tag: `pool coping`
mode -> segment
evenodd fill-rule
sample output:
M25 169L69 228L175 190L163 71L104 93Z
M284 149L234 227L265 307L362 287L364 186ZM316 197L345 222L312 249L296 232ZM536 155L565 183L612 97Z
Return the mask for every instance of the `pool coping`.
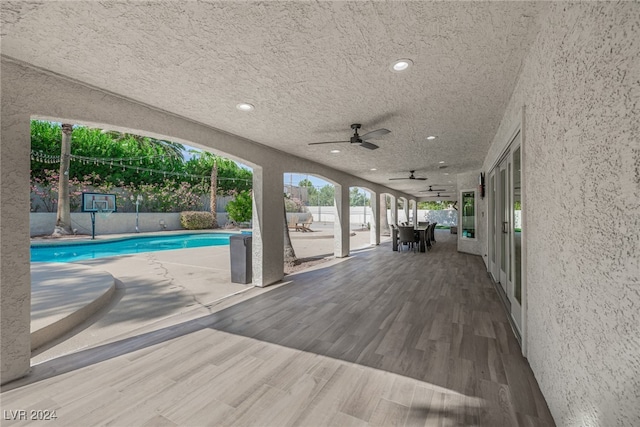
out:
M67 240L64 238L53 238L49 240L37 240L31 239L30 243L30 247L46 247L69 246L73 246L121 241L145 237L153 237L179 235L206 234L246 234L252 232L249 230L176 230L172 231L146 232L137 233L101 235L91 239L91 237L77 237Z

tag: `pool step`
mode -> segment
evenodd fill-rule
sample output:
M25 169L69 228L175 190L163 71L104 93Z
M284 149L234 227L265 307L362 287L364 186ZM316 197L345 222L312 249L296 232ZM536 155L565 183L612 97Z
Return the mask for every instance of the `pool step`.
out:
M115 292L115 281L112 275L104 271L85 266L66 263L31 263L31 283L32 287L31 304L31 346L32 352L64 335L80 324L109 303Z

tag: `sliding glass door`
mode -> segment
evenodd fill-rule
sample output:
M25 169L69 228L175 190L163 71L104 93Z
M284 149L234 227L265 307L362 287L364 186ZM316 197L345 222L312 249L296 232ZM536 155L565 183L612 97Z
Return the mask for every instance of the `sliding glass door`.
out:
M521 156L520 133L517 134L503 158L489 174L489 270L495 281L499 282L508 300L507 307L517 329L521 332L522 326L522 258L521 243L522 227L521 212L522 208L521 177Z

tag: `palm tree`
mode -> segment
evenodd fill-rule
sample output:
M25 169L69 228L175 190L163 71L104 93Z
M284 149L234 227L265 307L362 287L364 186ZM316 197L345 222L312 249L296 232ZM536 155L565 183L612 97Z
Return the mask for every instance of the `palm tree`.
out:
M217 174L218 172L217 159L214 159L213 164L211 171L210 182L210 211L213 217L212 226L214 228L218 228L216 208L217 184Z
M185 148L182 144L170 141L132 134L115 131L104 130L101 132L111 137L114 141L119 142L129 140L133 140L140 146L157 146L169 157L184 160L184 152Z
M73 234L73 231L71 227L70 208L69 185L69 176L71 140L73 128L72 124L62 124L60 171L57 213L56 224L54 229L53 236L57 236Z

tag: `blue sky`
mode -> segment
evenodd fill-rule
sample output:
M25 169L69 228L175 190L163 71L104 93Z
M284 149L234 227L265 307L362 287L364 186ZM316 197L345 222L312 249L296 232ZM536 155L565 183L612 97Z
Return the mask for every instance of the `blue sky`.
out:
M324 180L311 175L302 174L298 174L284 173L284 184L292 184L296 187L301 180L307 179L316 187L322 187L330 183Z

